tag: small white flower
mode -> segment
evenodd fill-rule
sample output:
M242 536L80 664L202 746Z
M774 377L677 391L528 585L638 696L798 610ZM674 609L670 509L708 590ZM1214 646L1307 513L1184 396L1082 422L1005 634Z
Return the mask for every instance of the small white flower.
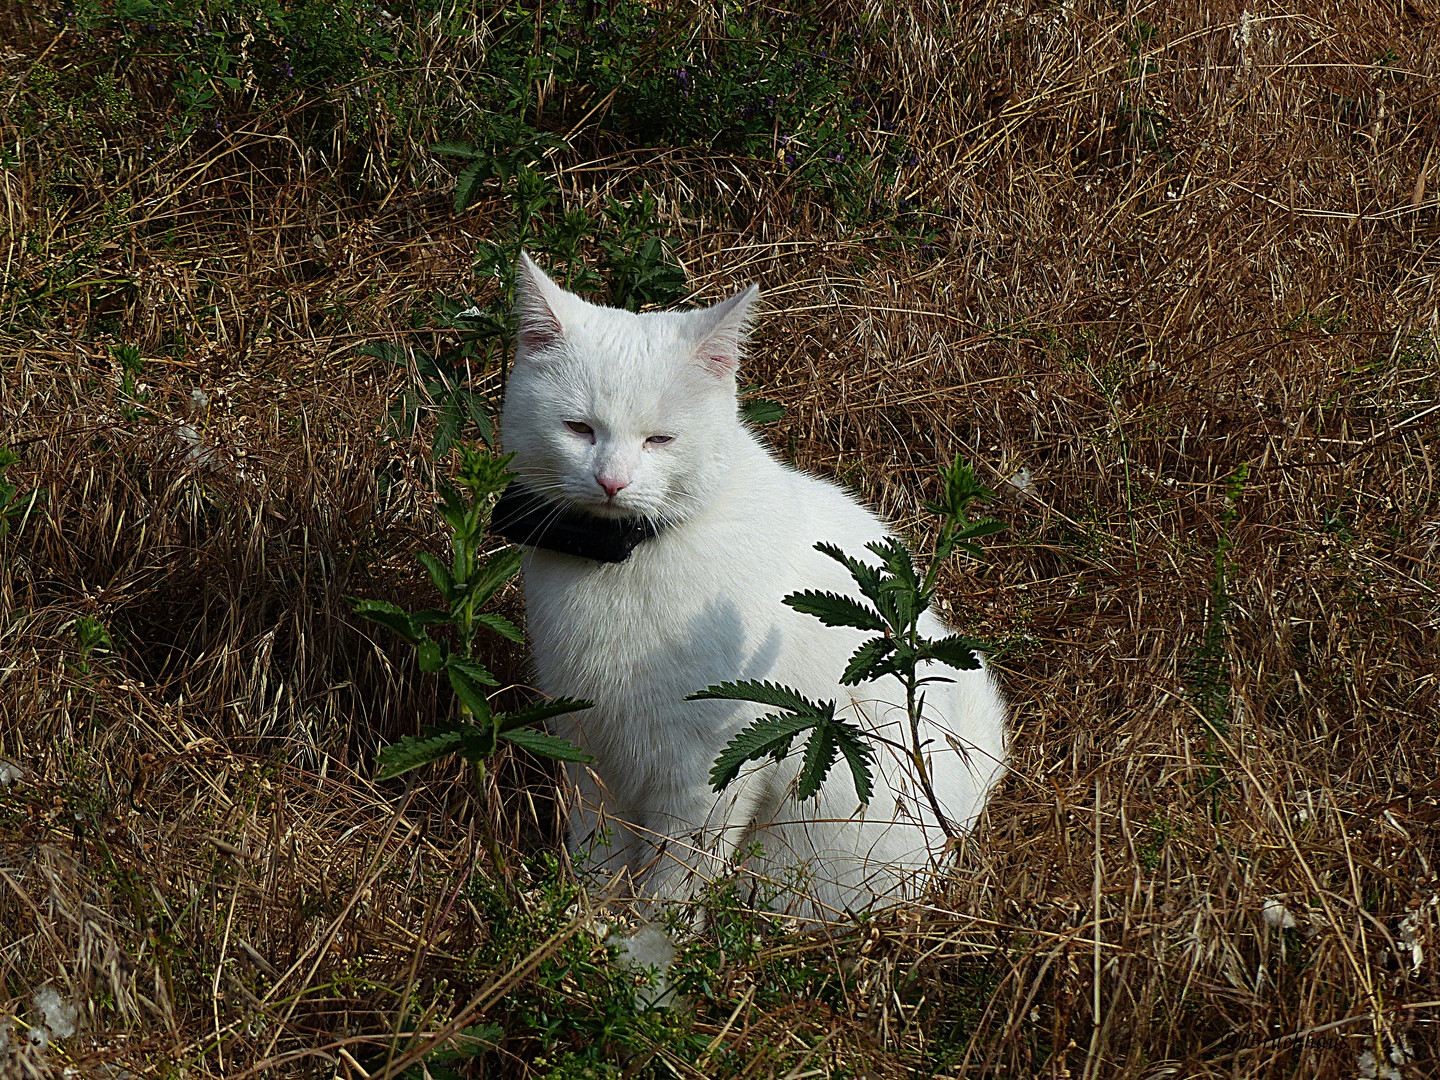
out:
M1248 48L1252 41L1253 31L1253 25L1256 21L1256 17L1252 15L1247 10L1243 10L1238 20L1238 40L1241 48Z
M1360 1080L1403 1080L1402 1074L1389 1063L1377 1062L1373 1051L1367 1050L1358 1055L1357 1062ZM1392 1050L1391 1054L1392 1058L1396 1052Z
M1023 466L1005 480L1008 485L1021 492L1032 492L1034 487L1031 471Z
M1277 899L1273 898L1266 900L1262 908L1262 919L1267 926L1273 929L1287 929L1296 927L1296 921L1292 913Z
M1403 951L1408 949L1414 974L1419 975L1424 956L1419 926L1421 912L1418 910L1400 920L1398 936Z
M38 990L34 996L33 1003L35 1010L43 1016L44 1022L57 1038L68 1038L76 1032L78 1011L74 1005L65 1001L54 987L47 985Z

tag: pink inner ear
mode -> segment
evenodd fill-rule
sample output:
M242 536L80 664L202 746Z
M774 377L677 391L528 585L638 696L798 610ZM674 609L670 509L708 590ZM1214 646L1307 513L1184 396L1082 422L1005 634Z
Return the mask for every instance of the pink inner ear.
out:
M703 367L712 375L718 378L722 378L733 373L737 366L737 359L733 352L727 353L722 350L713 347L712 343L708 343L697 356Z
M553 298L546 293L557 294L562 292L522 250L516 271L514 303L515 307L517 344L529 351L542 351L556 344L563 336L563 329L553 307Z
M562 335L562 330L557 318L542 301L538 304L526 304L521 308L517 333L519 343L528 350L535 351L546 349L559 341Z
M734 373L738 365L739 353L738 335L732 328L722 327L703 342L697 351L696 358L709 373L719 379Z

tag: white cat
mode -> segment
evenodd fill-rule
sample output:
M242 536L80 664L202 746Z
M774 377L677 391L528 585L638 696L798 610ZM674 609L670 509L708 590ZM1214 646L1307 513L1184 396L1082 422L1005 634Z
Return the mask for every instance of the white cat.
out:
M537 523L554 519L630 532L611 562L564 553L566 540L525 551L525 598L539 686L545 693L592 699L595 708L563 718L556 729L594 756L593 766L571 768L582 804L571 820L572 846L595 845L595 863L605 873L628 872L638 893L663 899L684 899L746 854L745 869L789 888L777 904L826 919L914 893L946 840L897 749L877 744L872 801L860 807L848 768L837 764L816 800L798 801L793 795L802 742L783 763L755 765L717 797L707 780L713 761L733 735L766 710L744 702L685 699L704 686L744 679L768 680L841 705L840 715L899 744L908 742L902 691L894 679L847 688L837 681L856 645L868 634L829 626L782 604L782 597L805 588L859 595L844 567L814 549L823 540L872 562L863 545L887 536L885 524L836 485L797 472L778 462L737 415L736 376L757 286L705 310L637 314L593 305L563 290L523 254L516 278L517 349L504 403L503 436L521 483L542 499L526 537L544 545ZM955 681L930 685L924 736L938 800L952 821L968 829L1003 770L1006 707L989 671L931 668ZM949 632L928 612L921 631L935 638Z

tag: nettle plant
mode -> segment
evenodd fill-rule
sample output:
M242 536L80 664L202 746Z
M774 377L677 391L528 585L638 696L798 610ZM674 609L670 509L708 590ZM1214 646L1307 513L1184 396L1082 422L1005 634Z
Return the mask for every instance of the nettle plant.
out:
M909 741L903 748L939 825L950 838L958 834L935 797L920 731L927 684L952 681L944 676L924 674L924 664L934 660L960 670L979 668L981 642L959 634L933 639L920 634L919 621L934 599L936 576L947 558L958 550L979 558L984 553L975 541L1006 528L1003 522L986 517L969 520L965 508L976 499L994 499L994 493L978 483L973 470L959 459L940 471L944 486L943 501L924 505L941 518L940 535L927 571L918 574L910 548L895 537L867 545L879 565L857 559L831 544L819 543L815 548L846 567L867 603L844 595L807 590L786 596L783 603L830 626L845 626L875 634L856 649L839 681L848 686L893 677L904 687ZM715 791L724 791L749 761L784 760L797 736L809 731L797 784L798 799L815 798L831 769L842 755L850 771L858 799L868 804L872 789L873 735L836 715L836 701L814 702L789 687L751 680L714 685L691 695L691 699L724 699L748 701L780 710L764 715L736 735L716 760L709 776Z
M486 689L499 687L499 680L474 657L474 640L481 629L521 644L523 633L504 616L481 609L520 571L521 551L510 545L484 558L480 550L496 498L514 476L506 469L513 455L498 458L462 444L458 487L437 484L441 502L436 506L450 533L450 564L424 551L419 556L445 606L411 613L388 601L346 598L354 612L395 632L414 647L419 668L426 673L444 673L454 692L460 714L428 728L421 736L406 736L380 751L378 779L389 779L430 763L458 755L473 765L476 787L483 795L487 762L504 742L547 758L565 761L589 761L590 757L568 741L551 736L538 727L551 717L592 707L589 701L559 697L510 711L493 710Z

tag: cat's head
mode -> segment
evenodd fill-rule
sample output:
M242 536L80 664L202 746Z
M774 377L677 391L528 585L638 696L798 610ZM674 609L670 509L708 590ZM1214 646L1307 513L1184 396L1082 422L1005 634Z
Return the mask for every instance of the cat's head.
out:
M517 453L512 467L532 490L560 504L604 517L644 517L663 522L682 521L704 505L724 475L731 450L744 433L737 416L736 373L758 289L755 285L706 310L637 313L592 304L558 286L523 252L515 277L516 354L505 396L503 426L505 450Z

